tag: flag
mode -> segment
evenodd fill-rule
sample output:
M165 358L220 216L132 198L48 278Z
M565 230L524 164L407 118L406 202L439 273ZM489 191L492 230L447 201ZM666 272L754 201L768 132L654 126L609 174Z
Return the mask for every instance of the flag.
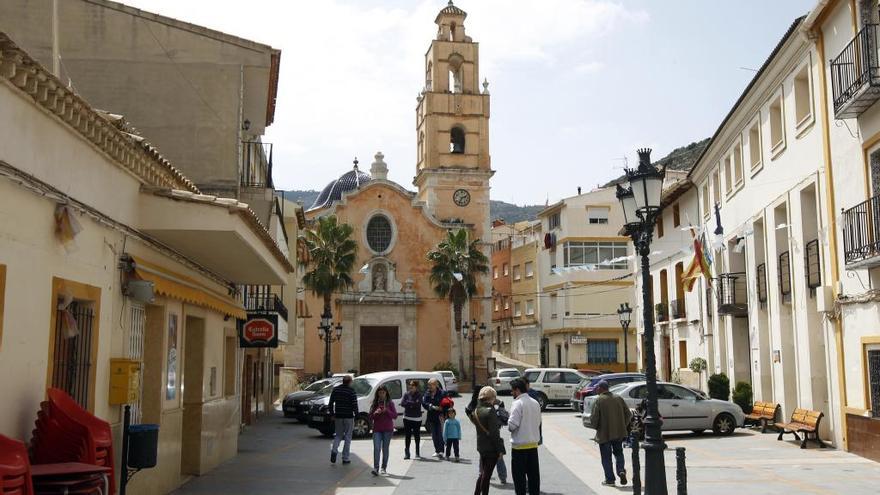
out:
M711 275L710 264L704 253L701 241L692 231L694 246L694 256L684 273L682 277L684 284L684 288L690 293L697 279L701 274L705 276L709 287L711 287Z

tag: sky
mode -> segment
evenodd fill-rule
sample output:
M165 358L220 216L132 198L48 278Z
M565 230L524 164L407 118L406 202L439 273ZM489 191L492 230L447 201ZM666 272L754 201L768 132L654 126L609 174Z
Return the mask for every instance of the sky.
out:
M491 164L496 173L491 182L491 198L518 204L542 204L575 194L578 186L588 190L622 173L623 163L636 163L636 148L651 147L657 159L675 148L711 136L751 78L795 18L808 12L817 0L625 0L456 0L455 4L467 12L466 31L480 46L480 79L487 78L491 97L490 140ZM375 152L383 151L391 179L412 190L416 152L415 99L424 85L424 55L436 31L435 16L448 0L122 0L126 4L264 43L282 50L276 115L263 141L274 143L274 180L278 189L320 189L351 167L356 156L367 170Z

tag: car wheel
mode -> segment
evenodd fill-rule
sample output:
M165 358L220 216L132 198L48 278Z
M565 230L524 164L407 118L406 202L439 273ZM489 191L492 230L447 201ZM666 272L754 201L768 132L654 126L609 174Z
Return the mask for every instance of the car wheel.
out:
M370 426L369 419L365 415L361 415L354 419L353 436L358 437L366 437L370 432Z
M730 414L722 413L716 417L713 423L713 431L715 435L727 436L732 434L736 427L735 419Z
M547 407L549 402L545 394L541 393L540 393L537 400L538 403L541 411L545 411L546 407Z

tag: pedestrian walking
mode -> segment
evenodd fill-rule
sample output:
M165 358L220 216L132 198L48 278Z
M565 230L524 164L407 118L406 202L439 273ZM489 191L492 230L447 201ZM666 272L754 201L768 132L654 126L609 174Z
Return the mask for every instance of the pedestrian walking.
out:
M486 495L489 491L491 477L497 462L506 452L500 433L501 424L494 410L494 403L497 394L493 388L486 386L479 390L477 406L469 416L476 429L477 437L477 449L480 456L480 471L475 488L474 495Z
M460 423L456 418L456 411L454 408L450 408L447 412L447 416L443 428L443 439L445 443L445 449L446 458L450 460L450 455L454 450L455 462L459 462L459 444L461 437L461 428Z
M504 405L503 401L496 399L494 404L495 406L495 411L500 423L503 427L507 426L509 418L509 414ZM505 460L503 456L498 458L496 466L496 470L501 484L504 485L507 483L507 468Z
M379 474L386 474L389 456L390 444L394 431L394 419L398 416L394 403L390 399L390 395L387 388L383 385L377 388L373 402L370 408L370 416L373 426L373 468L372 473L375 477ZM380 465L380 452L381 454L381 468Z
M344 441L342 456L342 464L350 464L350 449L355 415L359 413L356 393L351 386L352 376L346 375L339 386L334 388L330 395L329 404L329 410L335 425L335 432L330 455L331 464L337 461L339 442Z
M401 406L404 412L404 417L403 421L405 436L405 454L404 459L410 459L410 452L411 440L414 439L415 445L415 457L420 459L420 434L422 423L421 415L422 407L422 393L419 389L418 382L412 380L409 384L409 389L402 399Z
M433 378L428 381L428 391L423 395L422 406L427 412L426 422L425 423L431 433L434 449L433 457L443 459L444 444L442 432L443 412L441 401L446 397L437 379Z
M527 384L521 379L514 379L511 383L511 388L514 399L508 422L508 428L511 433L511 467L516 495L540 495L540 473L538 453L538 446L541 439L541 410L538 402L529 396Z
M602 484L608 486L615 486L615 471L622 485L626 485L627 481L622 443L629 433L628 428L631 418L631 412L629 408L621 397L609 391L609 382L602 380L596 384L597 397L593 404L591 412L591 426L596 429L595 440L599 445L602 464L605 478ZM612 454L615 461L616 466L612 466Z

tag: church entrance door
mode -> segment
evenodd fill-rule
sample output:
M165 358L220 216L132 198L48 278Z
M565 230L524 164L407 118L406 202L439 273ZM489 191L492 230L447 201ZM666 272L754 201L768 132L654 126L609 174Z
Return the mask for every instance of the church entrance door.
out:
M360 333L361 348L360 353L360 374L382 371L398 371L398 326L360 326Z

